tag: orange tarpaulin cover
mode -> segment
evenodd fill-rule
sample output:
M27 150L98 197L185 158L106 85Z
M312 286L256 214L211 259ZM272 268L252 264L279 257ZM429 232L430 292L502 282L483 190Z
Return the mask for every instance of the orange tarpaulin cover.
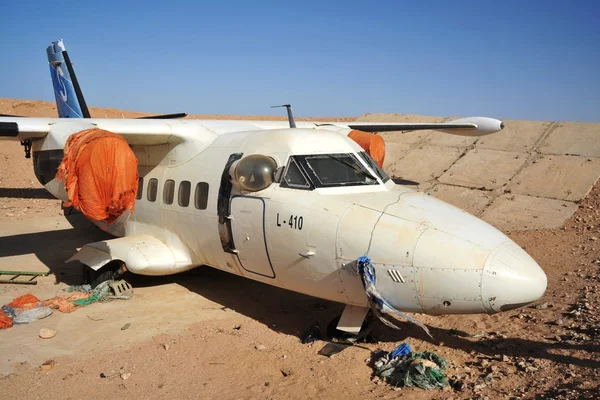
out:
M65 146L63 160L59 167L56 177L64 182L69 201L65 206L73 206L82 212L89 219L111 223L129 209L133 213L138 185L138 160L123 137L108 131L95 128L76 133L70 136Z
M347 135L362 147L381 168L383 168L383 166L385 155L385 143L383 139L380 135L371 133L364 132L359 130L353 130Z

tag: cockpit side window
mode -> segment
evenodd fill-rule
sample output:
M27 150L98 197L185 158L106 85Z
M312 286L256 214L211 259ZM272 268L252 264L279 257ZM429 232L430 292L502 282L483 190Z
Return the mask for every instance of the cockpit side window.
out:
M364 161L370 166L372 170L374 170L381 179L383 183L385 183L390 180L390 178L369 155L365 152L360 152L360 154Z
M313 188L311 184L305 174L300 167L297 162L293 157L290 157L281 184L282 187L286 187L298 189L308 190L312 190Z

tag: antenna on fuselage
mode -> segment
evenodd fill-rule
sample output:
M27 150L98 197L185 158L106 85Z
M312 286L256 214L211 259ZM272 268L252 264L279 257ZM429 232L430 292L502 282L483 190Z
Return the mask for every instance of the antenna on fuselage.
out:
M271 108L285 107L287 110L287 114L290 127L291 128L296 128L296 125L290 104L283 104L285 105L271 106Z

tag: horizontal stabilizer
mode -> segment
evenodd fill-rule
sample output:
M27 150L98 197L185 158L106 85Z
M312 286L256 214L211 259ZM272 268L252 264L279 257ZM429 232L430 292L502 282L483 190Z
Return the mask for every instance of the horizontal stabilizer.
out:
M135 118L138 119L176 119L183 118L187 117L188 113L176 113L172 114L166 114L147 116Z

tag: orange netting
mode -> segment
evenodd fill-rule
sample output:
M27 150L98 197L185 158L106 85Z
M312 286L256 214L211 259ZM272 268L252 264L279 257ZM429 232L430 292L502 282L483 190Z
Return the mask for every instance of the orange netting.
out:
M19 297L15 299L7 305L12 308L25 309L29 309L34 308L38 306L40 302L40 300L32 294L28 293Z
M82 212L89 219L111 223L127 210L133 212L138 185L138 160L126 141L120 136L105 130L95 128L76 133L70 136L65 146L63 160L59 167L56 177L64 181L69 201L65 206L73 206Z
M91 295L91 293L79 292L74 292L67 295L60 295L42 302L42 306L48 306L54 309L58 309L61 313L69 313L80 307L72 303L74 301L84 299L88 299Z
M7 329L13 326L13 322L11 318L4 313L4 312L0 310L0 329Z
M368 133L358 130L353 130L347 135L362 147L373 159L379 166L379 167L383 168L383 166L385 155L385 143L382 137L377 134Z

